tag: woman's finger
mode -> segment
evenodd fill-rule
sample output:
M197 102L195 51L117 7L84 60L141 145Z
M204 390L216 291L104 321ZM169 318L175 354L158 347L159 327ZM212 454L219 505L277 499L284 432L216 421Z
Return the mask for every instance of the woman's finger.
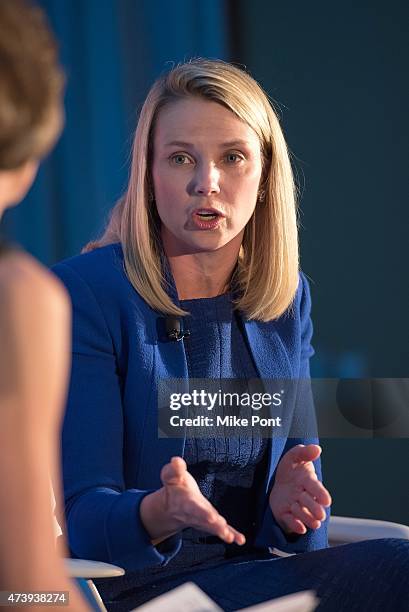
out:
M241 545L245 544L246 539L244 535L229 525L228 525L225 530L223 534L219 537L228 543L235 543L239 545Z
M309 476L309 475L302 479L301 484L308 494L320 504L326 507L330 506L332 502L331 496L328 491L320 481L317 478Z
M315 471L312 461L316 460L321 455L321 447L314 444L305 446L303 445L298 445L293 447L282 456L278 465L278 469L282 475L289 476L294 469L302 467L305 464L311 463L311 468Z
M292 515L297 519L302 522L305 526L315 530L321 526L321 521L314 518L307 508L303 507L297 502L293 502L290 507Z
M239 545L243 545L246 541L244 535L227 524L224 528L216 531L215 534L227 543L235 543Z
M322 521L326 519L326 514L324 509L321 504L318 503L308 492L304 490L300 495L298 499L299 504L303 507L307 508L308 510L315 519Z
M184 511L186 519L195 528L207 531L211 528L220 530L224 529L227 524L227 522L214 508L211 504L202 503L194 501L184 505ZM203 501L206 502L205 498Z
M302 535L306 533L306 528L303 522L295 517L291 512L286 512L281 516L280 523L281 528L287 533L296 533Z
M245 544L245 536L226 523L226 519L217 512L212 505L208 502L210 507L197 508L191 515L195 527L202 530L217 536L228 543L232 543L234 542L240 545Z

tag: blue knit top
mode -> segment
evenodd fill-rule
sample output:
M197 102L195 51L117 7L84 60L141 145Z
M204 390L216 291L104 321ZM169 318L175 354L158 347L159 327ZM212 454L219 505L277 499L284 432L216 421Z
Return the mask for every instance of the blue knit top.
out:
M245 534L250 545L255 522L254 489L265 475L264 459L266 455L267 440L257 437L237 434L237 437L216 438L187 438L184 455L189 471L195 478L202 493L231 525ZM181 301L180 306L191 314L184 320L184 327L189 329L190 337L184 341L190 378L209 378L215 380L229 378L244 379L257 378L258 374L240 325L240 320L233 308L230 292L216 297ZM178 557L191 565L207 559L242 552L240 547L226 545L217 538L193 529L186 529L183 535L183 546Z

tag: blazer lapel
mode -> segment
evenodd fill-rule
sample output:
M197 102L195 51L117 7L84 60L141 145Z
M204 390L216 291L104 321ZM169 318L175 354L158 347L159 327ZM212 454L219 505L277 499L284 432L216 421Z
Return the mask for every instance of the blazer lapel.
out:
M291 379L293 374L289 358L281 339L275 327L275 322L248 321L244 320L244 329L248 339L248 343L260 378L265 379ZM260 501L259 512L262 512L265 506L266 500L265 496L268 492L273 474L284 447L287 440L286 436L280 435L276 436L272 435L268 449L269 449L268 465L266 477L264 483L264 496L262 496Z
M154 316L153 334L154 338L153 347L154 351L153 372L153 390L147 410L143 438L143 443L138 473L138 487L143 488L160 488L162 484L160 478L160 472L162 468L174 456L183 456L185 441L184 432L180 432L181 437L177 438L158 437L158 430L159 401L158 392L160 383L169 379L179 379L186 380L186 387L188 376L186 357L183 342L174 342L161 338L157 331L161 326L157 324L162 322L163 317Z
M259 374L261 378L278 378L287 379L292 378L292 370L288 356L280 337L275 328L274 322L248 321L244 320L244 327L250 349Z
M154 348L153 383L154 389L148 410L144 432L140 466L138 473L138 482L146 488L160 488L162 484L160 478L160 472L163 466L174 456L184 456L185 436L178 438L158 438L158 412L159 408L158 389L161 380L174 379L183 379L188 380L188 373L185 349L182 341L178 342L169 341L164 333L166 317L152 313L150 320L152 337L152 343ZM161 256L162 273L165 281L166 291L176 305L180 306L176 287L166 255L162 251Z

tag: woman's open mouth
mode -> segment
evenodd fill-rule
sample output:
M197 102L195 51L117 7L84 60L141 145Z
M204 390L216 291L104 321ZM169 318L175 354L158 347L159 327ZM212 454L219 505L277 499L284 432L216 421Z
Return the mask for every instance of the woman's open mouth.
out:
M192 217L193 222L195 226L199 229L205 230L209 230L217 228L222 219L225 217L217 211L210 209L200 209L193 212Z

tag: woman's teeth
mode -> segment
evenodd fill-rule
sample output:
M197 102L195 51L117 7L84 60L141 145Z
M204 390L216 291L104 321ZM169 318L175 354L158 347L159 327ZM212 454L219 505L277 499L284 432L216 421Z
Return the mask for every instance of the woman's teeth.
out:
M198 212L197 215L205 219L215 219L218 215L214 213L210 213Z

